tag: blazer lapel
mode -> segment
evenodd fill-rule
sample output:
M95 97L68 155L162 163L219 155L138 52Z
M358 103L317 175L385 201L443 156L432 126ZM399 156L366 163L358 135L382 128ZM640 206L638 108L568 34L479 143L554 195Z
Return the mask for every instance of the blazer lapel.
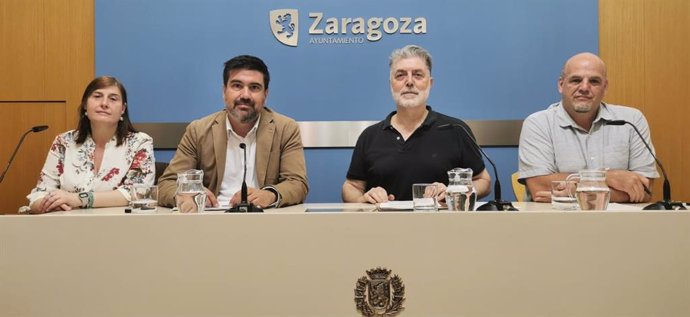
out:
M226 118L227 112L223 111L220 115L216 117L214 125L211 127L213 136L216 167L216 187L215 185L216 192L213 194L217 194L220 190L224 175L224 171L226 163L227 143L227 135Z
M260 188L261 187L265 186L268 164L271 158L270 156L273 144L273 139L275 131L275 125L273 121L273 114L265 108L264 109L261 114L260 122L257 133L256 156L255 168L257 175L257 182Z

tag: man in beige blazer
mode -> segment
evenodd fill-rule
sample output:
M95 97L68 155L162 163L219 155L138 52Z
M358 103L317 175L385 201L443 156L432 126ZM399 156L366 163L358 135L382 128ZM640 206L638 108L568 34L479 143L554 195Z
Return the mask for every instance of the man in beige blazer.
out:
M264 208L285 206L301 203L306 197L308 190L305 162L299 127L294 120L269 109L263 106L267 97L270 78L267 67L262 60L253 56L243 55L232 58L225 63L223 93L226 109L194 121L189 124L168 167L159 180L159 205L175 207L175 198L177 174L192 169L199 169L204 171L203 184L207 192L206 206L234 205L240 202L240 188L243 172L243 152L238 144L245 144L247 152L247 170L248 202Z

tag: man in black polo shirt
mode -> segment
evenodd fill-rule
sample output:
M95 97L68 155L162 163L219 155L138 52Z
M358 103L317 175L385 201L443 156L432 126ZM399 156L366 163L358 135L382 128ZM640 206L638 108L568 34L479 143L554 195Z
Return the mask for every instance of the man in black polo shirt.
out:
M490 177L484 166L483 160L466 135L457 125L461 125L471 134L470 128L461 120L435 112L426 104L433 81L431 74L431 56L423 47L409 45L392 52L390 59L390 74L391 92L397 108L382 121L365 129L358 139L342 191L343 202L358 202L379 203L391 200L412 200L412 183L437 183L440 189L437 198L443 201L448 178L447 171L456 167L471 168L474 174L473 181L478 197L486 196L490 190Z

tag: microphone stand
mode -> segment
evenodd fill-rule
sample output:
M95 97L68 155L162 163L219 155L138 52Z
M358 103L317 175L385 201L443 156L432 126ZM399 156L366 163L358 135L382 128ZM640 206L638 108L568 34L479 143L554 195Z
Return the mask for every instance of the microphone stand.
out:
M489 162L493 168L494 174L496 178L494 182L494 199L476 208L477 211L518 211L518 209L513 206L511 202L502 200L501 197L501 187L499 177L496 166L487 154L481 148L473 137L462 125L458 124L448 124L449 126L460 127L463 131L471 141L476 150L477 150L481 153L480 157L483 155ZM441 128L447 125L442 125L438 127Z
M29 133L34 132L39 132L47 129L49 127L46 125L40 125L42 126L37 126L33 127L24 133L21 137L10 158L6 167L3 172L0 176L0 182L1 184L4 179L4 178L10 167L17 153L25 138Z
M672 201L671 198L671 189L667 174L662 164L657 158L649 145L641 133L635 125L625 120L613 120L611 121L607 120L603 122L606 125L621 126L627 124L631 126L650 153L661 170L664 178L663 185L663 200L651 204L644 207L643 210L686 210L686 208L682 202Z
M481 148L482 147L476 146L484 156L490 163L493 169L496 179L494 182L494 199L476 208L476 210L481 211L518 211L518 209L513 206L511 202L507 201L501 199L501 188L496 166L493 161L489 158Z
M240 148L243 149L244 157L244 170L243 179L241 187L241 202L225 211L228 213L258 213L263 212L263 209L253 204L248 202L247 186L246 181L247 166L246 151L246 143L240 143Z

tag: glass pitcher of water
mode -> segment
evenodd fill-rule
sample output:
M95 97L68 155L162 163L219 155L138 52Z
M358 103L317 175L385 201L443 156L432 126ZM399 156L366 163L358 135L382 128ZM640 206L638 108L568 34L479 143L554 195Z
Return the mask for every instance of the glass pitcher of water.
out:
M579 180L576 191L576 197L581 210L606 210L610 199L610 190L606 182L606 170L582 170L577 173L569 175L566 180L578 179Z
M449 181L446 192L446 201L449 211L473 211L476 199L476 192L472 182L473 170L470 168L455 168L448 171Z
M203 184L203 171L192 169L177 174L177 189L175 198L176 202L176 206L180 212L203 212L204 210L206 198L206 193Z

